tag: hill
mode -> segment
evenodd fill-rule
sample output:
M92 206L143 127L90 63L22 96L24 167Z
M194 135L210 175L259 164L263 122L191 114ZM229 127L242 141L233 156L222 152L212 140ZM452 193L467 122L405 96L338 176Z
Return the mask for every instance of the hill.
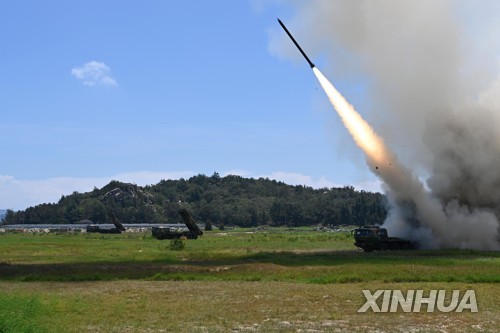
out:
M176 223L181 221L176 211L181 207L187 209L198 222L219 225L256 226L260 225L289 226L314 225L318 224L329 225L352 224L361 225L382 223L386 216L385 199L380 193L357 191L352 187L315 189L300 185L294 186L265 178L254 179L231 175L221 178L216 172L212 176L198 175L188 179L170 180L162 180L158 184L144 187L133 184L112 181L101 189L95 188L92 192L82 193L75 192L70 195L62 196L57 204L43 204L16 212L8 211L3 223L13 224L38 223L75 223L86 218L99 224L107 222L107 212L112 212L124 223Z

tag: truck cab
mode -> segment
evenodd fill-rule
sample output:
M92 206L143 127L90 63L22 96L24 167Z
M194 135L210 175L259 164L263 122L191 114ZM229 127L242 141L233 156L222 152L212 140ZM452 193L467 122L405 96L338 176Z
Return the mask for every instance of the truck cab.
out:
M408 240L395 237L389 237L386 229L378 226L363 226L365 227L358 228L354 230L354 237L355 241L354 245L366 252L370 252L376 250L399 250L416 248L416 244L413 243Z

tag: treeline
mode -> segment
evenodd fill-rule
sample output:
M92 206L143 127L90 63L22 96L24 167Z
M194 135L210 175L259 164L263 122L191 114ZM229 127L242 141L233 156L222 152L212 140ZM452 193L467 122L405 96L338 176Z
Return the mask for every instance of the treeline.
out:
M158 184L145 187L114 181L100 189L85 193L75 193L62 197L57 204L43 204L16 212L9 210L3 220L5 224L29 224L51 223L68 224L89 220L95 223L107 223L107 213L112 212L124 223L178 223L182 221L177 213L179 208L186 208L199 223L228 226L240 226L244 227L264 225L278 226L331 225L349 224L354 225L378 224L383 222L386 216L385 199L381 194L361 191L357 191L352 187L315 189L304 186L292 186L278 181L262 178L256 179L230 175L223 178L216 173L211 176L199 175L187 179L173 180L162 180Z

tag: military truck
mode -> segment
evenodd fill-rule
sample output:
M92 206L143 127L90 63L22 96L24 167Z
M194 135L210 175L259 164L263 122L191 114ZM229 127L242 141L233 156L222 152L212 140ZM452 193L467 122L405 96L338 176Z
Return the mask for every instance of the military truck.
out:
M188 230L180 230L169 227L163 226L156 227L152 227L152 236L159 240L168 239L177 239L183 237L190 239L196 239L203 234L203 233L186 209L180 209L178 212L183 219L186 226L187 226Z
M376 250L402 250L415 249L417 244L409 240L404 239L395 237L388 237L387 229L376 226L363 226L365 227L358 228L354 230L354 237L355 241L354 245L366 252L370 252Z

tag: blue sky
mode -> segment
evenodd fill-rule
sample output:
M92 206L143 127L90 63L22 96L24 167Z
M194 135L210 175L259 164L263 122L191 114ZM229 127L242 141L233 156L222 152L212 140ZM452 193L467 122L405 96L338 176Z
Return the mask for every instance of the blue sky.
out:
M155 183L164 178L188 177L195 174L232 173L255 177L266 176L294 184L304 184L317 187L353 185L359 188L377 189L377 181L365 165L360 153L353 158L338 141L338 130L347 135L334 114L306 62L279 58L269 51L270 35L281 32L275 17L280 17L286 23L293 10L281 2L263 6L255 1L18 1L0 2L0 92L0 150L2 154L0 166L0 208L22 209L40 203L57 201L61 195L103 186L112 178L142 185ZM337 84L354 104L363 102L362 79L359 83L339 80ZM298 28L290 24L291 33Z

